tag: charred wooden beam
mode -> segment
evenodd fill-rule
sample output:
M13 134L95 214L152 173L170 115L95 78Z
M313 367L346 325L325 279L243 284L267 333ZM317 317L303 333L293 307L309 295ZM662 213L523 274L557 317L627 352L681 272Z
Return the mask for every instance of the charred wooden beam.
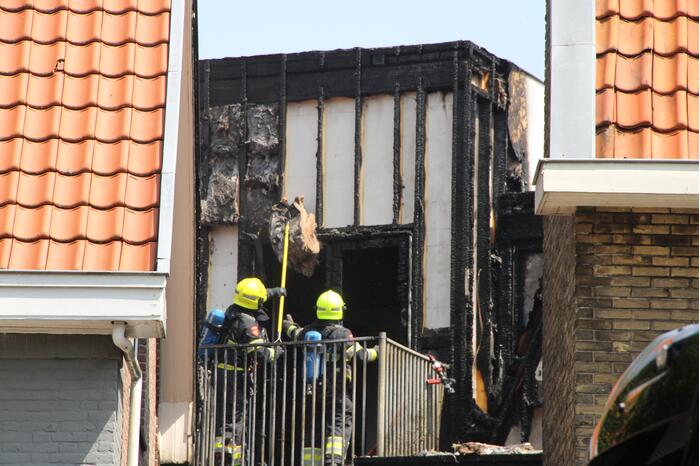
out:
M477 121L475 117L477 113L477 102L471 82L473 67L473 48L468 46L468 63L463 84L464 92L465 130L462 135L465 158L464 174L466 183L462 199L465 211L465 229L460 239L464 244L463 260L466 272L465 279L465 295L469 298L465 300L465 333L470 340L464 343L462 362L468 365L468 369L463 376L463 385L462 389L465 393L465 410L471 410L475 404L472 397L474 382L470 365L474 363L474 353L471 341L474 330L473 322L474 318L474 308L472 300L474 293L474 243L475 239L474 216L474 205L475 187L474 182L475 168L474 164ZM468 412L461 417L461 433L465 433L471 420Z
M252 276L254 271L255 255L255 247L252 241L256 237L244 233L249 233L248 204L248 196L246 196L246 189L244 183L240 183L240 191L239 208L240 216L239 225L238 272L240 277ZM245 180L247 173L248 159L247 155L248 151L248 123L247 64L246 59L242 58L239 63L240 69L241 85L239 89L240 94L242 130L242 149L237 156L239 179Z
M357 52L355 76L355 118L354 123L355 127L354 140L354 201L353 216L355 225L361 224L361 187L362 165L362 145L361 147L362 136L362 48L356 48Z
M323 225L323 187L324 177L323 150L324 140L323 136L324 116L324 107L325 89L322 81L318 87L317 110L317 137L316 166L316 217L318 225ZM325 53L320 51L319 62L319 66L322 71L325 67Z
M360 66L362 70L362 95L391 94L394 90L396 76L401 76L400 92L417 91L419 84L425 92L452 90L452 61L456 43L448 43L401 47L398 55L395 48L361 49ZM357 84L352 77L358 67L357 49L326 52L326 65L320 69L316 52L306 52L287 55L287 101L317 99L320 85L325 82L325 97L356 97ZM226 105L241 102L241 88L245 86L248 100L257 103L276 103L282 63L279 55L247 57L247 75L245 85L240 64L243 58L229 58L210 60L212 67L212 101L214 105ZM475 51L471 60L474 64L489 69L493 60L497 60L496 72L503 75L506 71L505 61L498 59L487 51L469 42L465 42ZM458 54L461 60L467 59L466 47L462 47Z
M469 410L466 406L471 395L465 397L464 376L468 362L464 359L465 349L472 339L465 333L466 325L465 316L462 310L466 308L466 299L464 286L466 269L465 264L465 245L463 239L466 235L465 208L468 208L464 199L466 192L466 176L464 151L465 109L465 92L458 50L456 50L453 59L453 117L452 136L451 239L450 276L450 339L452 343L449 353L449 360L454 368L454 376L457 381L457 396L448 399L449 411L454 414L450 420L450 438L456 442L461 436L462 426Z
M411 325L410 341L417 342L423 319L423 266L425 231L425 141L426 96L422 84L422 80L419 76L416 98L416 145L415 168L415 184L414 217L413 223L412 280L413 314Z
M393 99L393 188L393 223L397 224L399 220L401 204L402 188L401 163L401 95L399 89L400 85L398 81L395 84Z
M487 389L490 387L490 350L489 345L491 329L491 317L493 305L491 297L491 263L490 259L491 245L491 237L490 226L492 202L491 191L491 169L493 156L492 135L493 122L491 101L478 97L478 105L479 133L478 138L477 177L476 228L477 232L476 247L476 280L477 346L476 363Z
M280 84L279 95L280 93L278 110L279 118L278 136L279 142L279 173L280 187L285 185L286 181L284 178L285 174L286 154L286 126L287 104L287 86L286 82L287 78L287 55L282 53L281 61Z

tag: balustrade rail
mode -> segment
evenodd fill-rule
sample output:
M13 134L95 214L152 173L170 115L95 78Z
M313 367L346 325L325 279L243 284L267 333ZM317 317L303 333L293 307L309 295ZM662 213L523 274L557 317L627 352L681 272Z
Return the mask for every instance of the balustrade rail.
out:
M198 401L195 464L201 466L247 465L290 466L353 464L356 456L404 456L438 448L443 386L426 383L432 377L432 362L426 356L392 341L381 333L379 337L358 337L351 340L334 340L262 343L251 345L218 345L201 347L205 355L198 367ZM377 349L377 361L369 361L372 347Z

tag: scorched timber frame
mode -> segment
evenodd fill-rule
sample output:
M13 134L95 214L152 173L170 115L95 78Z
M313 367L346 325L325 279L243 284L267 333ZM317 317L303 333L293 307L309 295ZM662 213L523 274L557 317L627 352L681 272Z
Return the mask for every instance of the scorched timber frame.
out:
M360 225L360 179L363 157L359 133L364 97L379 95L393 95L393 226L398 227L402 190L400 159L401 94L416 92L416 115L415 192L413 222L399 227L409 229L411 237L410 318L410 341L419 349L435 351L450 361L452 374L457 380L457 395L450 398L448 434L442 437L448 441L465 437L474 413L472 361L484 368L487 391L495 381L489 380L493 363L487 351L473 355L473 344L475 311L481 314L484 335L491 331L499 310L494 308L496 285L492 284L490 222L500 194L509 188L508 161L513 158L508 136L509 74L518 67L467 41L439 44L284 54L200 61L198 73L198 97L200 116L198 159L201 167L207 156L209 133L207 116L211 108L239 104L244 116L252 105L276 105L279 110L278 135L286 134L286 109L289 101L317 101L316 210L318 224L323 225L323 159L321 155L324 135L322 129L326 100L333 97L353 97L355 111L353 224L347 228L348 232L374 228ZM428 94L436 91L451 92L453 97L450 284L450 328L431 333L423 331L426 172L426 110ZM261 241L250 217L250 188L246 184L247 158L245 154L239 164L240 173L239 276L245 276L261 268L256 264L251 241ZM284 184L285 148L284 137L279 137L277 183L255 194L258 203L263 197L272 204L278 201ZM202 198L207 176L200 167L198 194ZM200 293L199 315L206 313L205 293ZM201 246L200 260L207 262L206 246ZM198 274L201 287L207 279ZM206 226L199 234L209 234Z

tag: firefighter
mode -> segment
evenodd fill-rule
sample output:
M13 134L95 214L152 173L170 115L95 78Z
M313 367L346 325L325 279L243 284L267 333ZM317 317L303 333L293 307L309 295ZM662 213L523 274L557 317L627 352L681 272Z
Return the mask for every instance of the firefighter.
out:
M336 365L335 384L335 393L333 378L326 381L326 407L325 443L322 448L303 447L303 465L343 465L353 428L352 409L351 383L343 383L343 373L346 377L346 382L351 380L352 372L348 362L355 356L369 362L377 360L377 347L364 349L358 342L344 344L344 358ZM319 332L322 340L352 340L353 336L350 330L343 326L343 316L346 306L341 295L331 290L327 290L318 297L315 308L317 320L301 329L288 314L282 324L284 333L291 341L307 341L306 335L310 332ZM333 358L333 348L327 350L327 358ZM332 359L326 364L326 370L332 370ZM320 438L315 445L321 445Z
M281 353L281 348L248 346L238 351L228 350L220 350L217 368L217 396L215 454L220 455L223 450L228 459L226 465L240 465L242 461L242 447L244 428L243 410L245 401L249 399L250 393L246 394L244 390L253 391L252 379L256 364L274 362ZM226 310L219 343L247 345L268 342L266 331L260 324L270 320L262 306L269 298L286 295L286 290L282 288L266 288L258 278L243 278L236 286L233 302ZM235 419L232 419L234 406L235 404ZM225 427L223 423L224 414L226 422ZM252 438L245 442L250 443Z

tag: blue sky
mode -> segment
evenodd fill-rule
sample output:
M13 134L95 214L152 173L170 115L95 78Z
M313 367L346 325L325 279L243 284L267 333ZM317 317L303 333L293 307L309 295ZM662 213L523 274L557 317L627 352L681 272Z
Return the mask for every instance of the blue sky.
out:
M199 58L203 59L356 47L375 47L442 42L457 40L470 40L502 58L506 58L541 79L544 75L544 0L352 0L344 2L328 0L247 1L239 0L198 0L199 38Z

